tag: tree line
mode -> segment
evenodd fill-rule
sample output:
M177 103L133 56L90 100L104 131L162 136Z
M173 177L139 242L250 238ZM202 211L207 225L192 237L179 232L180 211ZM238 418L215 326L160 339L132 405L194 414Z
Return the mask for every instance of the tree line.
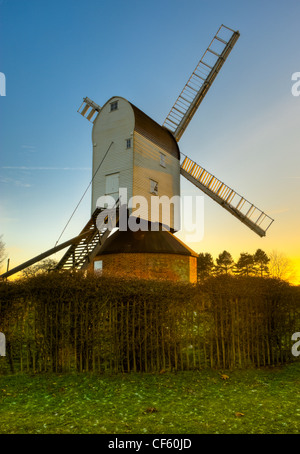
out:
M200 253L197 259L197 270L198 282L211 276L225 275L248 276L270 277L288 280L292 277L293 272L290 260L282 254L276 251L272 251L269 255L261 249L257 249L255 253L251 254L246 252L241 253L237 261L235 261L230 253L225 250L219 254L215 261L210 253Z
M253 255L246 252L241 253L237 261L234 261L231 254L225 250L219 254L215 261L210 253L199 253L197 260L197 270L198 282L210 276L226 275L249 276L253 276L277 278L291 282L295 279L295 272L290 259L283 254L277 251L272 251L269 255L261 249L258 249ZM29 278L42 273L47 273L54 270L58 262L51 258L47 258L23 270L20 274L20 278ZM5 245L2 235L0 235L0 269L2 273L4 262L7 257Z

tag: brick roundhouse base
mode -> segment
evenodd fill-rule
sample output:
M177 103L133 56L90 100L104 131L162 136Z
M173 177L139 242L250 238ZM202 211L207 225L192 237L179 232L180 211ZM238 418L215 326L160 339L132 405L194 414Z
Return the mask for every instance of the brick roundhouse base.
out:
M101 269L102 275L147 279L152 279L197 283L197 260L198 254L177 238L170 231L122 231L118 230L107 239L99 251L92 264L90 270L94 270Z
M128 277L144 279L159 279L175 281L197 283L197 261L196 257L188 256L177 254L149 253L118 253L114 254L100 255L96 257L95 262L102 261L102 275L110 275L124 277Z

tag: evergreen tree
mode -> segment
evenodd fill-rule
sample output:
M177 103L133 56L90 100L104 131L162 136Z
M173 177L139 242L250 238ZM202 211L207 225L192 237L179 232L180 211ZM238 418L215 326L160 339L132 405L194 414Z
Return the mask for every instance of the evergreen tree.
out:
M228 251L224 250L223 252L219 254L218 258L216 260L217 265L216 265L215 269L218 275L219 274L226 274L226 275L230 273L234 264L234 262L231 255Z
M254 256L248 253L241 253L239 258L236 264L235 265L234 273L240 275L244 275L248 276L255 273L254 265Z
M253 257L254 261L254 266L258 274L262 277L269 274L269 269L268 264L270 261L270 259L264 251L258 248Z
M197 259L197 277L198 281L201 281L211 275L214 267L214 263L212 255L209 253L200 253Z

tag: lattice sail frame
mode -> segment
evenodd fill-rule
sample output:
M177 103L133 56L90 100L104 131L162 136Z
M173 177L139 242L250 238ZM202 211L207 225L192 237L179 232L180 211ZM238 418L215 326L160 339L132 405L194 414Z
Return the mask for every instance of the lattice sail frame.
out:
M186 156L181 154L182 158L181 169L181 174L187 178L191 182L223 207L260 236L262 237L266 235L266 232L273 222L274 220L269 216L235 191L202 167Z
M216 77L240 35L238 31L235 31L227 27L222 24L191 75L170 111L163 124L163 126L170 130L178 142L206 94Z

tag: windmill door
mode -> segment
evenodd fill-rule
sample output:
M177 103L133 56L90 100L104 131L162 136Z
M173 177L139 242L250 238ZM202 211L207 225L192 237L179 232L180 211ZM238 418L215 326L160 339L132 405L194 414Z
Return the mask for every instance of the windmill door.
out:
M119 173L113 173L115 174L106 175L106 195L110 195L111 196L116 200L118 199L119 195Z

